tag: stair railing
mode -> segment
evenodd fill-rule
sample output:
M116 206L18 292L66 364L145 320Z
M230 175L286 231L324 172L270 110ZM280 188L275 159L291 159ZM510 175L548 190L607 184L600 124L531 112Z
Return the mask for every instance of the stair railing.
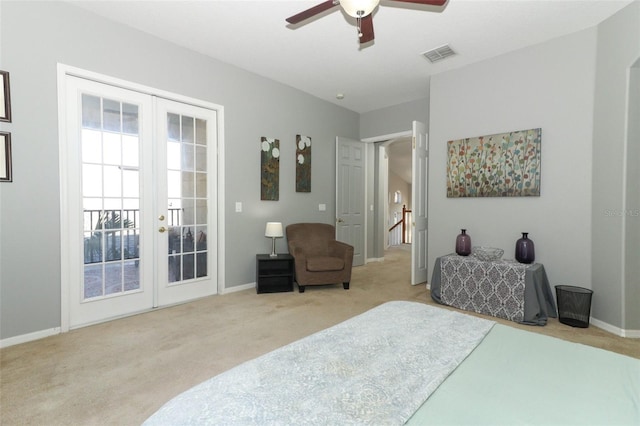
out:
M389 245L411 244L411 234L408 230L408 226L411 224L412 216L412 211L406 208L406 205L403 205L402 213L402 217L399 221L389 228Z

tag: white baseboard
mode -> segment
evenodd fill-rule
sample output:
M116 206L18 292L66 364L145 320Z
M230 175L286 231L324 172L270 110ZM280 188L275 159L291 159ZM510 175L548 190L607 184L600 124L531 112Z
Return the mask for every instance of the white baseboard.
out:
M623 337L630 338L640 339L640 330L624 330L623 333L624 333Z
M234 286L229 288L225 288L222 292L221 294L227 294L240 291L251 289L255 289L256 287L256 283L254 282L255 283L250 283L238 286Z
M56 327L54 328L48 329L30 333L12 337L0 340L0 348L4 348L15 345L32 341L59 334L61 333L61 327Z
M377 262L381 262L384 261L384 257L380 258L370 258L366 259L365 263Z
M619 328L597 319L590 318L590 324L591 324L606 331L621 337L628 338L640 338L640 330L628 330Z

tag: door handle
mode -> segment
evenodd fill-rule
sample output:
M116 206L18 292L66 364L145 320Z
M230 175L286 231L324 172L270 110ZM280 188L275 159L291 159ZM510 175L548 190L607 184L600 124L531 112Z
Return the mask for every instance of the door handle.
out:
M167 230L164 226L162 227L161 227L157 230L161 233L167 232L165 231Z
M344 221L344 220L340 218L337 218L336 222L339 223L345 222Z

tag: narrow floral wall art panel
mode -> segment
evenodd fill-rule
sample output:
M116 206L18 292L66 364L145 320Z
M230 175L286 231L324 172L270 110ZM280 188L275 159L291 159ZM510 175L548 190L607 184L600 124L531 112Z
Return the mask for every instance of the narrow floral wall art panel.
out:
M448 141L447 146L448 156L447 171L447 197L451 198L468 197L501 197L540 196L541 128L456 140Z
M311 192L311 138L306 136L296 135L296 192Z
M279 198L279 162L280 156L279 141L278 139L262 137L261 140L261 200L272 200L277 201Z

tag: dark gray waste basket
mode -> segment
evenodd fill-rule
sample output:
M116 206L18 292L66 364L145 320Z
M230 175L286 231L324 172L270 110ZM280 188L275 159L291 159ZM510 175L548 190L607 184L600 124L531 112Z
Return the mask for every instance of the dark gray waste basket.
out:
M591 290L575 286L563 285L556 285L556 293L558 309L558 318L561 323L574 327L587 328L589 325L591 302L593 291Z

